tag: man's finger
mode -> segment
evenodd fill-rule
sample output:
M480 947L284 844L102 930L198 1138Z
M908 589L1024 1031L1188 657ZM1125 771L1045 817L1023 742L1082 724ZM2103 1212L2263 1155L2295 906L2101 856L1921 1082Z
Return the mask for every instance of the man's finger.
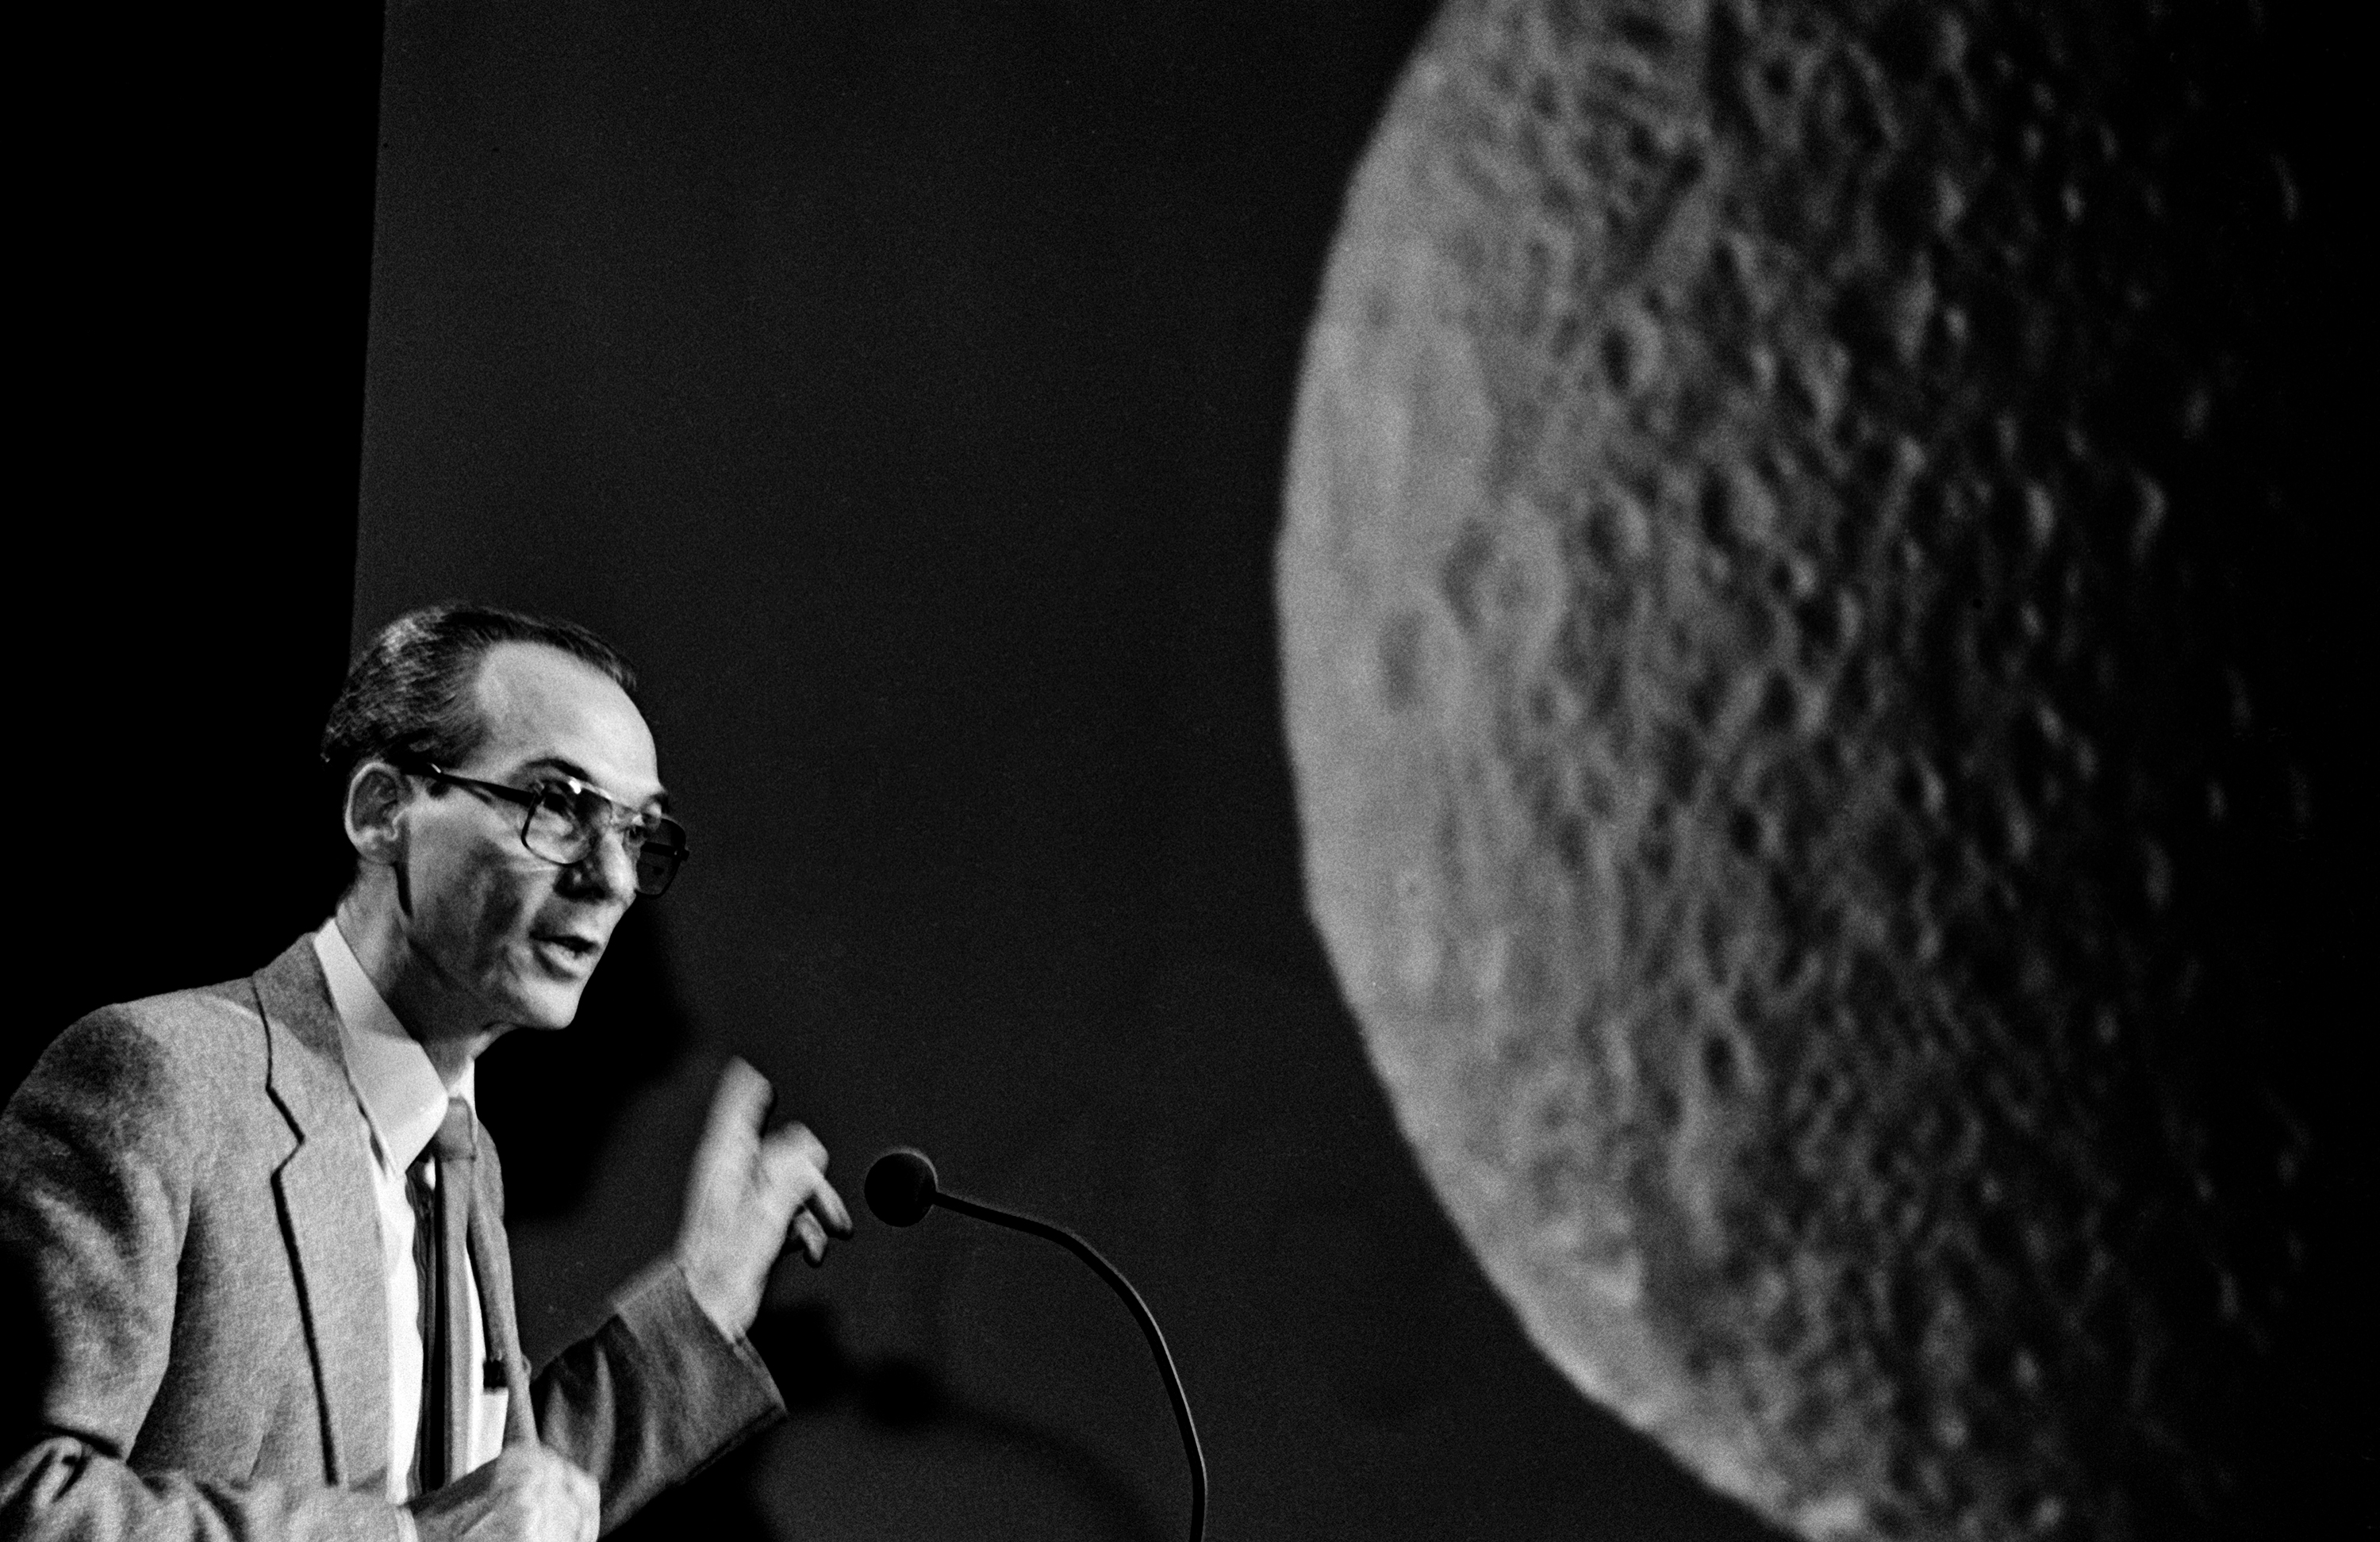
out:
M829 1232L839 1237L849 1237L855 1233L850 1213L835 1189L821 1180L810 1201L810 1207L818 1215Z
M828 1165L828 1150L816 1135L804 1125L794 1122L769 1133L760 1142L766 1158L773 1160L780 1152L792 1153L822 1172Z
M814 1267L823 1262L828 1245L827 1236L818 1219L808 1210L796 1212L792 1224L792 1230L805 1257Z
M731 1057L722 1067L712 1099L706 1129L706 1143L727 1132L747 1133L758 1130L773 1098L773 1090L766 1077L740 1057Z
M749 1160L759 1124L774 1094L764 1076L740 1058L731 1058L722 1069L715 1089L707 1121L694 1155L689 1182L697 1191L714 1182L723 1170L736 1168Z
M769 1184L791 1207L813 1211L830 1233L849 1237L853 1231L850 1214L841 1196L822 1174L824 1149L811 1138L807 1145L817 1151L820 1160L813 1160L803 1148L793 1145L763 1146L761 1169Z
M824 1147L809 1136L799 1142L785 1138L783 1130L762 1141L757 1154L756 1171L763 1183L773 1189L791 1195L788 1204L799 1204L815 1189L823 1185Z

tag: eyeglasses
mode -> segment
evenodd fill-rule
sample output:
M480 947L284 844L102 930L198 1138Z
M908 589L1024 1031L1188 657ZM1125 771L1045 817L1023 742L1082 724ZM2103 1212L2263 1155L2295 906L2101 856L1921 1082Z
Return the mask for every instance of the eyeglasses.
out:
M561 773L545 773L534 786L525 789L455 774L424 761L416 773L467 788L525 809L519 838L531 855L564 867L584 863L608 833L617 831L634 869L637 892L652 897L664 892L689 853L685 827L668 817L634 809L590 783Z

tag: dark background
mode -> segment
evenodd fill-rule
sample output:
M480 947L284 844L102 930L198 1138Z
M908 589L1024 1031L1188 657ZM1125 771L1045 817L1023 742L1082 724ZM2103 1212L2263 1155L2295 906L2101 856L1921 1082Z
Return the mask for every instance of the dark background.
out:
M482 1065L484 1107L505 1148L526 1334L550 1351L672 1232L685 1161L721 1058L750 1057L830 1146L846 1195L881 1147L924 1145L952 1186L1075 1224L1137 1281L1169 1332L1208 1447L1214 1537L1747 1538L1768 1535L1572 1393L1524 1342L1419 1182L1305 918L1276 693L1269 557L1299 347L1345 182L1427 6L505 5L395 5L355 9L267 24L217 12L60 36L45 58L66 92L29 179L40 223L29 448L42 516L18 567L29 686L19 807L55 808L30 898L31 1006L6 1046L7 1080L90 1005L252 969L328 911L343 859L311 744L352 642L409 604L463 595L571 614L629 651L698 855L667 899L636 909L567 1034L506 1041ZM1178 1536L1184 1483L1162 1394L1123 1311L1062 1254L940 1215L904 1233L870 1222L820 1271L781 1269L756 1335L796 1406L792 1422L659 1507L649 1536L700 1516L721 1536ZM2317 223L2330 178L2316 123L2303 181Z

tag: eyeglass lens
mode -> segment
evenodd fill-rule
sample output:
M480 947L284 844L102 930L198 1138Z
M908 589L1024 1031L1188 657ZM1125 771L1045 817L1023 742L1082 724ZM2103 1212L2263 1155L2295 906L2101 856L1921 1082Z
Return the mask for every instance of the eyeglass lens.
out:
M567 866L584 860L605 831L617 827L635 868L637 888L641 894L658 895L667 888L685 855L684 828L666 817L650 815L619 816L611 799L589 788L577 791L552 785L537 789L539 800L528 813L521 837L533 855Z

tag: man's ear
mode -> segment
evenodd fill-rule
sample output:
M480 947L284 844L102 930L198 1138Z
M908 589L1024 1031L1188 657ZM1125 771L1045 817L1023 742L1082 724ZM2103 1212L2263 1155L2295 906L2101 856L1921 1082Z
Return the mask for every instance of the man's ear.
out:
M409 797L408 780L386 760L369 759L358 764L349 777L343 811L346 834L362 862L393 867L403 860L405 832L401 813Z

